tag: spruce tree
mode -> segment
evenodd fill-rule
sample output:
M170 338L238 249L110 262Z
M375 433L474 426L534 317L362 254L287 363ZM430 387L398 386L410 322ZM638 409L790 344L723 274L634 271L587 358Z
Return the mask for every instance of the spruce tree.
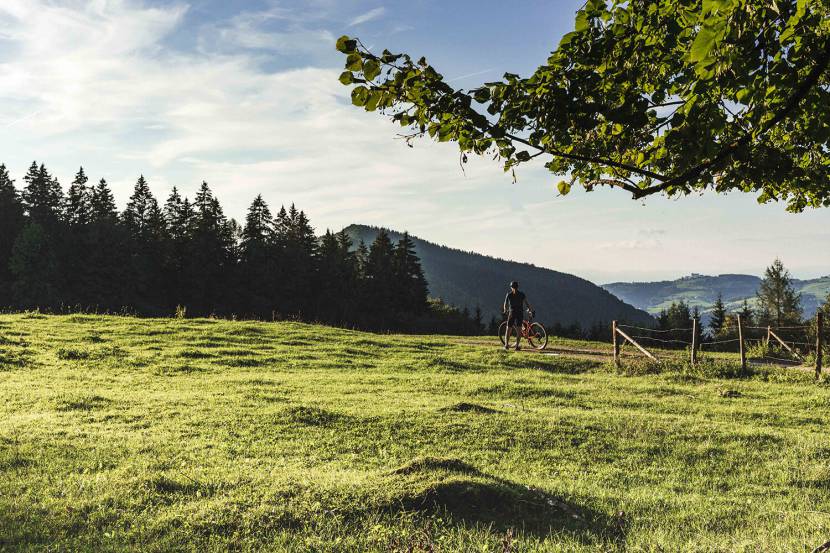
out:
M188 308L201 315L229 313L229 309L234 300L230 287L235 261L232 256L235 245L235 238L232 227L225 215L218 200L213 194L207 183L203 182L194 200L195 216L187 273L189 278L188 285L192 300Z
M427 304L428 288L419 259L415 251L415 244L406 232L396 245L394 254L393 271L394 281L393 286L396 305L401 312L413 314L420 314L426 312Z
M749 304L747 299L744 299L741 309L737 313L741 318L741 322L742 326L753 326L756 321L756 316L755 312Z
M281 286L282 300L281 305L286 313L293 316L311 316L316 303L311 296L312 292L317 286L317 239L306 215L292 204L287 213L281 209L276 222L276 237L286 269Z
M274 284L276 253L274 242L274 224L270 210L262 196L258 195L249 207L241 234L239 275L240 281L240 291L245 313L266 317L277 308L273 291Z
M483 321L483 316L481 308L479 305L477 305L474 312L474 319L473 319L475 327L475 335L479 335L483 332L485 327Z
M95 246L89 242L89 224L91 220L91 189L87 186L88 178L81 166L72 182L64 199L63 215L66 231L58 239L62 260L61 264L66 274L65 296L64 300L72 307L86 309L94 306L95 298L91 289L91 283L95 269L89 261Z
M58 228L63 200L63 194L57 179L53 178L43 164L38 167L37 163L33 162L24 178L25 185L22 194L25 208L30 218L42 226L44 230L50 233L58 232Z
M61 298L59 286L60 270L52 239L41 224L35 221L30 221L19 234L13 246L9 266L12 276L12 290L13 302L16 307L24 309L40 308L49 310L59 307Z
M718 336L721 332L726 321L727 313L725 305L721 293L719 293L717 298L712 307L710 315L709 327L713 336Z
M372 298L371 312L366 314L370 319L369 324L387 330L391 324L397 299L395 295L396 291L394 264L394 249L388 233L385 229L380 229L369 249L366 264L366 294Z
M12 274L9 267L9 263L15 241L25 225L24 208L19 194L5 166L0 164L0 307L8 307L12 305L11 285L12 281Z
M328 322L335 322L342 310L341 305L344 299L342 295L345 268L337 238L328 228L319 243L318 256L319 286L316 291L318 295L318 304L316 309L317 317Z
M789 272L784 266L780 259L776 259L767 269L756 294L759 314L759 322L762 326L769 325L776 327L801 324L802 320L801 294L795 290Z
M64 202L64 219L71 229L76 229L84 226L89 223L91 216L91 191L87 186L88 179L84 171L83 167L81 167L75 177L67 192Z
M106 222L114 222L117 218L117 210L114 197L105 179L101 179L97 185L92 188L90 195L90 216L92 221L97 223Z
M87 246L89 250L88 264L93 269L88 282L88 303L100 311L118 312L126 305L125 286L128 275L127 269L128 261L126 254L126 239L118 215L114 197L105 179L101 179L90 191L90 220L87 232Z
M163 214L143 175L137 181L133 192L121 217L127 237L128 272L126 297L129 305L142 313L151 314L164 314L164 297L159 292L163 287L164 280L162 248L164 239L165 225Z

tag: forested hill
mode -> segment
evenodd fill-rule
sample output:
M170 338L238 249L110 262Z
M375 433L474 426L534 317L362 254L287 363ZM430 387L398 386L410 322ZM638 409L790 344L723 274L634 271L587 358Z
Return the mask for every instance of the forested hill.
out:
M615 319L639 323L652 323L653 319L648 314L625 303L605 290L584 279L568 274L527 264L504 260L450 248L412 237L429 286L430 295L451 304L472 310L480 306L486 320L500 315L501 305L511 280L518 280L537 311L538 318L546 323L559 323L566 325L577 322L584 328L598 322L608 322ZM379 228L362 225L352 225L343 230L358 244L361 240L368 245L376 238ZM388 230L392 240L399 240L401 233Z
M738 304L747 298L752 304L761 279L757 276L738 274L727 274L712 276L694 274L672 281L626 283L622 282L606 284L603 287L624 301L654 314L670 306L672 302L683 300L692 307L697 306L704 312L709 309L720 292L728 308L737 309ZM802 305L805 316L812 316L830 291L830 276L821 278L809 280L793 280L793 285L802 295Z

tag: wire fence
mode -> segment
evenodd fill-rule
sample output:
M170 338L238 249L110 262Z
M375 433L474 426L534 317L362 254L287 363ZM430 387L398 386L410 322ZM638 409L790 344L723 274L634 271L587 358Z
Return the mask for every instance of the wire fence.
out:
M744 369L748 362L791 366L795 364L814 364L817 376L821 370L824 357L830 359L830 326L824 324L823 314L819 313L813 321L801 325L787 324L773 326L743 325L740 317L736 317L722 330L715 335L702 331L698 319L692 320L692 326L663 329L638 326L613 322L612 329L615 362L619 365L620 350L630 343L651 359L657 360L656 353L665 356L684 349L690 354L690 362L695 365L699 355L738 354Z

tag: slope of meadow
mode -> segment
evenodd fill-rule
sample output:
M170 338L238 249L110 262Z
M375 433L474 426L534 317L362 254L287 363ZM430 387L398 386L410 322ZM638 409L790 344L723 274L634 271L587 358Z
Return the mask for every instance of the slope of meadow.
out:
M266 323L27 314L0 316L0 551L122 551L229 551L808 551L830 537L830 440L827 433L829 393L806 372L765 371L747 379L718 379L678 372L633 376L614 373L603 361L503 352L490 343L443 337L382 336L296 323Z

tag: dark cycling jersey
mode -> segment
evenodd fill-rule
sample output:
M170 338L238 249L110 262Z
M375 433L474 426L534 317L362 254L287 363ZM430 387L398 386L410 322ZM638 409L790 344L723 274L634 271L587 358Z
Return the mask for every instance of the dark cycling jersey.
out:
M509 313L522 313L524 303L526 297L524 293L518 290L515 294L511 291L507 295L505 299L505 303L509 305Z

